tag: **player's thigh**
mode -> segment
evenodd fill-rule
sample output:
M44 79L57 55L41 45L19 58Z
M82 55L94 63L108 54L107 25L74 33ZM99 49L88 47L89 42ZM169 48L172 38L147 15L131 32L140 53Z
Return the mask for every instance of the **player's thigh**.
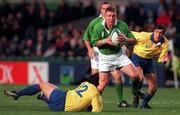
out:
M129 64L124 66L120 69L123 73L124 73L128 75L129 77L133 78L138 77L138 74L136 69L133 64Z
M49 99L50 96L53 90L57 88L58 87L50 83L41 83L39 84L41 89L41 90L48 99Z

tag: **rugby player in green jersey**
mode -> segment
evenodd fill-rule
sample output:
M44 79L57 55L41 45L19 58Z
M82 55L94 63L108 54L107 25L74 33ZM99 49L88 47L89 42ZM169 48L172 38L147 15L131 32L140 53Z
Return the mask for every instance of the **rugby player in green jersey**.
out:
M99 16L91 21L86 30L84 34L84 35L83 39L87 48L88 52L88 56L90 57L91 63L91 68L92 74L96 73L98 72L99 60L99 51L97 47L92 47L92 43L91 42L93 30L96 24L101 21L105 19L103 19L105 12L106 8L112 5L110 4L112 3L107 2L103 2L101 5L100 12L101 12L100 16ZM115 86L118 98L118 106L121 107L131 107L131 104L130 104L126 101L123 99L123 85L121 77L121 75L120 71L113 70L111 73L112 75L115 79ZM109 79L105 79L107 80ZM109 81L105 81L107 82ZM102 91L101 89L100 91Z
M122 46L124 44L128 46L136 43L136 41L132 33L130 32L126 23L122 21L117 19L117 13L116 9L112 7L108 7L105 12L104 19L96 24L93 30L91 41L93 45L94 46L98 47L99 51L99 68L98 66L100 79L100 84L98 87L99 90L102 91L104 90L108 82L107 82L109 78L109 73L115 69L124 73L131 77L133 81L132 84L133 88L132 89L133 94L135 94L139 93L138 89L137 89L139 81L138 75L134 66L129 58L123 53ZM119 45L114 45L110 36L112 32L116 31L117 30L121 32L120 36L119 34L118 42L119 40Z

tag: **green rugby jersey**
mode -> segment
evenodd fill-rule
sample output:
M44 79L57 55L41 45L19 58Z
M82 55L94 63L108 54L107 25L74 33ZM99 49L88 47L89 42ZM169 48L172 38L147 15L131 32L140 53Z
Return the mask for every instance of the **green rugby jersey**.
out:
M92 33L94 26L99 22L103 20L103 18L104 17L100 16L98 17L97 17L91 21L87 28L86 28L83 38L83 40L87 41L91 41Z
M116 29L120 30L123 34L124 33L125 36L129 38L133 38L135 39L134 35L131 32L128 28L128 25L124 22L120 20L118 20L112 28L108 31L105 27L105 21L103 20L99 22L95 25L95 26L93 30L92 38L91 39L91 44L92 42L93 46L97 46L96 45L98 41L98 40L103 39L105 39L111 35L111 32L115 30ZM122 46L121 45L117 46L113 46L106 44L100 47L98 47L98 48L102 54L108 55L116 53L120 51ZM127 44L128 46L128 43Z

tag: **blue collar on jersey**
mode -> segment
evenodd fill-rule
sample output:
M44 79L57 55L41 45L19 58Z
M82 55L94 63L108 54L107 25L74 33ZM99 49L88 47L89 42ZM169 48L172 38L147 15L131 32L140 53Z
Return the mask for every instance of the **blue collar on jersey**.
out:
M154 39L154 35L153 33L150 37L150 39L153 43L158 44L162 44L164 41L164 37L163 36L161 37L160 38L158 42L156 43Z

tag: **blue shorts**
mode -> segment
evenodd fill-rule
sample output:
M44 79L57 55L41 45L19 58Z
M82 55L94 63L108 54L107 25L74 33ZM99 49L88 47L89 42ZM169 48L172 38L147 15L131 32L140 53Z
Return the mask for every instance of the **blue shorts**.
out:
M154 69L153 59L149 59L143 58L137 55L138 54L133 54L131 58L131 60L135 66L136 67L142 67L143 71L143 74L155 73L155 67Z
M67 92L62 90L56 89L54 89L51 94L50 97L48 104L49 108L53 111L64 111L65 105L66 93Z

